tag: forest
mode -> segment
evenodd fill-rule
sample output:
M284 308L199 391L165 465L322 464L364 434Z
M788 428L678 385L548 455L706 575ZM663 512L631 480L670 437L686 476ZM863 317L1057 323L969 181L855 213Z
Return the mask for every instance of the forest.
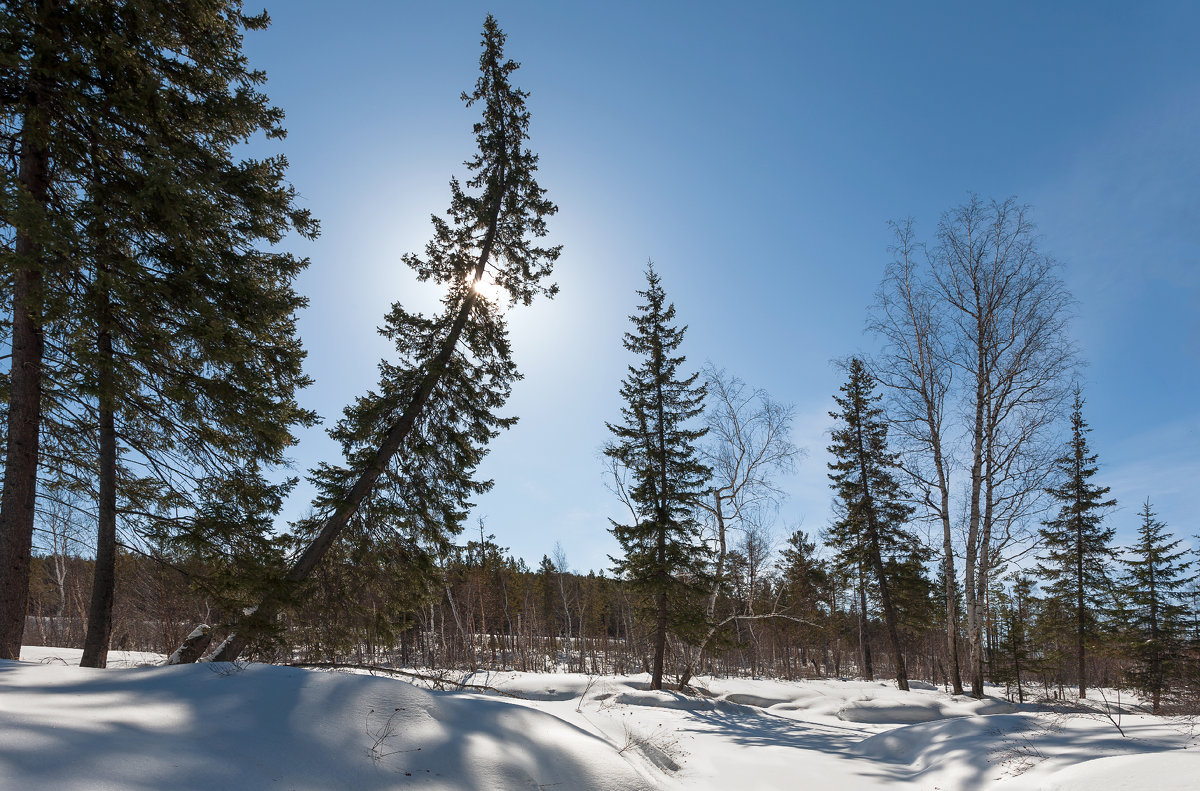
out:
M495 437L523 429L506 405L519 379L510 324L518 313L557 296L556 266L572 252L554 242L555 196L541 185L533 115L497 19L484 20L474 84L464 86L474 145L450 183L423 250L398 256L415 281L437 290L441 302L423 313L399 294L378 328L392 352L379 363L377 384L353 399L328 431L342 453L301 472L288 467L290 451L319 418L305 403L305 350L296 323L310 301L295 282L315 262L286 251L283 240L315 240L322 229L289 179L286 155L247 156L252 139L286 142L282 116L241 44L271 21L231 1L66 3L15 0L0 10L0 132L4 185L0 208L1 351L0 659L20 660L22 645L81 649L83 667L106 668L110 651L152 651L174 664L234 662L389 671L445 680L501 671L647 677L646 689L694 693L702 678L865 679L1018 703L1094 699L1098 690L1129 689L1152 715L1200 715L1200 542L1159 518L1154 490L1140 503L1116 502L1106 464L1114 460L1090 439L1087 362L1073 331L1074 298L1028 204L1013 196L951 198L929 232L909 218L892 221L873 301L860 307L874 349L828 348L842 385L827 396L829 523L780 526L787 478L815 454L795 441L796 393L768 392L744 372L683 353L689 328L677 315L671 273L650 261L626 301L625 377L611 382L620 411L576 416L607 430L595 463L611 498L606 529L620 546L607 569L573 570L553 525L533 525L546 544L539 563L514 555L474 506L495 484L478 471ZM284 508L302 478L314 494L304 514ZM1118 544L1117 524L1136 541Z

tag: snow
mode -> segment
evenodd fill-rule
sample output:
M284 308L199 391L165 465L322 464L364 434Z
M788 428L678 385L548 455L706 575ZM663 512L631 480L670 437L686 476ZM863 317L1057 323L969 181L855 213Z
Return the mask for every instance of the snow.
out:
M956 697L926 683L905 694L888 683L829 680L698 679L695 694L648 690L647 677L592 677L576 674L455 674L454 679L499 690L491 693L429 690L390 676L256 665L200 664L166 667L157 655L111 652L107 670L80 669L78 650L26 648L22 662L0 662L0 788L27 789L464 789L562 789L702 791L721 789L913 789L1025 791L1074 791L1197 788L1200 754L1191 721L1122 712L1112 714L1126 735L1099 708L1046 711L997 699Z
M1043 791L1094 791L1101 786L1107 791L1133 791L1150 788L1160 791L1194 791L1200 783L1200 754L1195 751L1173 751L1162 755L1142 755L1107 757L1088 761L1058 772L1042 787Z

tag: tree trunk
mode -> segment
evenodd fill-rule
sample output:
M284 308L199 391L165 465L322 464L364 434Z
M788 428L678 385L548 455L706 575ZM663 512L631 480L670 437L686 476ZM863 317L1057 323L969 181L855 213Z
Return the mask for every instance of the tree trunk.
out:
M938 471L938 480L940 500L940 514L943 532L944 591L946 612L945 631L947 643L950 677L954 695L961 695L963 691L957 637L957 587L951 529L949 487L943 462L941 449L940 436L935 436L933 442L934 461ZM933 425L932 411L930 411L930 425Z
M167 660L168 665L193 663L199 658L207 648L211 641L211 630L208 625L202 624L194 629L185 639L183 643Z
M100 294L100 330L97 338L99 401L99 471L97 551L87 629L80 666L105 668L111 634L115 584L116 540L116 479L117 449L114 412L113 349L110 329L108 283L100 282L98 290ZM107 273L99 273L98 277L103 278Z
M1076 550L1077 570L1077 647L1079 699L1086 699L1086 689L1087 685L1085 659L1085 609L1083 561L1084 553L1082 527L1081 523L1077 521L1077 543ZM1083 513L1077 507L1077 514ZM1076 519L1082 519L1078 515Z
M983 698L982 657L982 620L981 603L977 593L977 564L989 549L980 542L981 502L983 475L984 428L984 404L985 400L984 373L985 362L981 339L978 354L977 382L975 402L975 413L972 437L972 459L968 527L965 562L965 589L968 626L968 639L970 648L969 667L971 674L972 697Z
M13 274L13 308L9 405L3 489L0 498L0 659L19 659L28 600L32 536L34 527L39 453L44 340L42 322L43 303L42 246L27 229L17 229L14 247L16 270ZM35 202L46 204L49 184L48 120L44 113L45 98L35 86L22 126L18 182ZM35 62L49 59L49 53L35 53Z
M860 561L858 568L859 583L858 587L859 601L859 622L858 627L859 649L861 666L860 671L863 676L868 679L874 678L871 652L868 637L866 633L867 617L867 603L864 572Z
M719 546L715 578L707 607L709 626L700 644L689 656L689 660L680 677L680 687L687 686L707 647L719 629L715 624L715 612L724 575L724 568L727 557L727 536L722 504L722 488L713 491L714 503L714 514L717 527L718 542Z
M670 583L670 573L666 564L666 530L671 518L665 495L668 490L667 471L667 459L665 435L664 397L661 376L663 362L662 349L655 345L653 361L655 375L657 424L658 457L660 461L659 503L656 509L657 531L656 561L658 568L658 581L659 589L656 595L657 615L651 689L661 690L664 671L668 614L668 600L667 587Z
M990 551L992 510L990 473L984 473L985 503L981 519L981 525L975 576L974 604L977 615L976 635L971 657L971 665L973 696L982 697L983 693L984 673L987 657L992 645L991 632L989 627L988 590L992 559Z
M1014 665L1014 671L1018 695L1018 703L1024 703L1024 698L1022 685L1021 672L1019 653L1020 647L1015 648Z
M883 609L895 666L897 684L899 689L905 691L909 690L906 666L898 632L895 615L885 574L877 534L872 534L872 558L879 584L881 605Z
M654 652L650 690L662 690L663 684L667 628L667 594L664 590L655 595L657 615L656 622Z

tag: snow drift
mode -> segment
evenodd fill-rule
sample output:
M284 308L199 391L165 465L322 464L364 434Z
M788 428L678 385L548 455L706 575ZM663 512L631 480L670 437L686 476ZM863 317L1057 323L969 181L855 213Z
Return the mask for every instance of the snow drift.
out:
M428 691L391 679L255 665L241 667L225 664L99 670L0 661L0 787L9 789L116 790L198 789L395 789L509 789L546 787L616 791L652 787L607 742L546 713L500 701Z
M0 789L124 790L177 789L438 789L470 791L547 788L575 791L719 791L935 789L946 791L1110 791L1191 789L1200 775L1198 737L1191 721L1136 714L1124 699L1121 713L1082 706L1055 710L950 695L929 685L903 693L889 683L829 680L698 679L695 694L647 690L647 676L599 677L574 674L480 673L460 680L492 689L491 693L430 691L390 677L256 665L133 666L162 657L112 652L108 671L78 669L79 651L33 648L22 656L51 664L0 662Z

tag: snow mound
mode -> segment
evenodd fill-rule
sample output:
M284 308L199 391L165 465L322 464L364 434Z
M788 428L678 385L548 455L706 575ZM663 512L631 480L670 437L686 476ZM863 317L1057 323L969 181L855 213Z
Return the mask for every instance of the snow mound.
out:
M625 705L653 707L689 711L694 711L714 708L714 702L704 698L688 696L683 694L664 690L660 691L648 691L633 691L620 693L611 699L615 703Z
M939 720L890 730L867 738L852 747L850 752L859 756L895 763L922 766L934 762L950 749L978 749L978 745L993 742L1003 734L1016 734L1036 728L1034 716L1017 714Z
M545 786L613 791L651 788L639 772L608 742L543 711L473 695L431 692L394 679L269 666L220 664L105 670L0 661L0 787L78 791L148 791L152 789L352 788L366 790L418 787L425 789L510 789Z
M967 698L943 698L926 695L911 694L905 697L870 698L847 701L837 712L837 717L844 721L869 724L915 724L953 718L1012 713L1019 710L1019 706L993 698L985 698L978 700Z
M1086 761L1056 772L1038 786L1038 791L1095 791L1098 787L1108 791L1140 791L1152 787L1157 791L1194 791L1200 781L1200 752L1192 751L1175 750L1159 753L1108 757Z
M724 700L734 704L749 706L757 708L770 708L774 706L799 706L790 698L771 697L746 693L733 693L725 696Z
M901 724L920 723L943 719L947 716L942 711L942 707L933 702L922 701L906 702L889 700L869 700L851 701L842 706L837 713L839 719L851 722L877 724Z

